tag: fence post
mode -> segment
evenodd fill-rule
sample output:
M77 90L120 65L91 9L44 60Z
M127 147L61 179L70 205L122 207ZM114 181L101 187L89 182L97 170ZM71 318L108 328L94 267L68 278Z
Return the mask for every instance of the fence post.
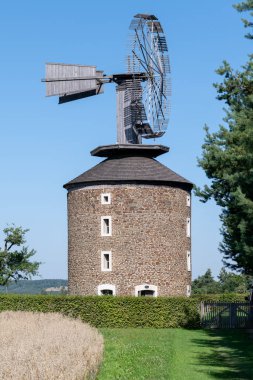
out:
M200 308L201 324L202 322L202 320L204 316L204 301L201 301Z
M231 305L231 323L230 328L234 328L237 327L236 323L237 311L237 307L238 305L234 303L232 304Z
M249 327L252 328L253 328L253 286L252 284L251 288L249 300Z

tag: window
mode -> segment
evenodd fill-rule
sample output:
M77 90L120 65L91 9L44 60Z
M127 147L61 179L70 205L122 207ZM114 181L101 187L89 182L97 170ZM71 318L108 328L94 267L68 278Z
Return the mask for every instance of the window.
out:
M187 220L186 233L187 237L190 237L191 235L191 229L190 222L190 218L187 218Z
M191 285L187 285L187 287L186 294L188 298L191 294Z
M187 204L187 206L190 207L191 205L191 199L190 195L187 195L187 200L186 198Z
M102 216L101 219L101 236L111 236L112 232L111 220L111 216Z
M116 289L115 285L109 284L102 284L98 286L98 295L116 295Z
M101 271L111 271L112 269L112 255L111 251L102 251L101 254Z
M190 251L187 251L187 270L190 271L191 271L191 255Z
M109 193L102 193L101 196L101 204L111 204L111 194Z
M113 295L113 291L110 289L105 289L101 290L101 295Z
M154 285L144 284L142 285L135 286L135 296L137 297L142 296L146 296L157 297L157 286Z

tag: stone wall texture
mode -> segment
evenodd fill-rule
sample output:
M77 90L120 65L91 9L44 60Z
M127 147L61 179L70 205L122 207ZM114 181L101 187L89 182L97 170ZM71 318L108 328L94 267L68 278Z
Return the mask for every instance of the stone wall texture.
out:
M157 296L187 295L187 285L191 285L191 273L187 267L187 251L191 251L191 238L187 236L187 220L191 215L191 210L187 203L187 196L191 192L179 187L144 185L112 185L104 186L100 185L73 189L68 192L68 258L69 290L70 294L89 295L98 294L98 285L107 284L115 285L117 295L135 295L135 286L144 284L157 286ZM101 251L112 251L112 270L107 272L101 271ZM111 216L112 224L112 236L101 236L101 216ZM101 204L101 193L111 193L111 204Z

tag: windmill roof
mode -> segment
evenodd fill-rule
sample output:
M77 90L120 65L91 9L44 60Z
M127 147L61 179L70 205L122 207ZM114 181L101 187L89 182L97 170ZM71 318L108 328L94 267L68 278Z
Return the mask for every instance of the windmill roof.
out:
M97 184L106 184L135 183L163 185L180 185L191 189L193 185L189 181L165 166L149 155L147 156L140 155L140 150L137 155L133 155L133 152L129 155L125 153L121 155L119 149L118 154L114 154L64 185L64 188L69 189L81 186L89 186Z
M163 145L139 144L115 144L109 145L100 146L91 151L91 155L96 156L102 157L123 156L139 156L152 157L156 157L165 153L169 152L169 147Z

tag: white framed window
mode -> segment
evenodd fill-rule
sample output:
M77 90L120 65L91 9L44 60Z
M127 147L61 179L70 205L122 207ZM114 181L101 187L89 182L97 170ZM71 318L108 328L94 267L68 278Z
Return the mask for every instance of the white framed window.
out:
M101 236L111 236L112 234L112 225L111 216L101 216Z
M186 198L186 202L188 207L192 206L191 205L191 196L188 194Z
M143 285L139 285L135 286L135 296L137 297L142 296L146 296L157 297L158 293L158 291L157 286L153 285L145 284L141 284Z
M191 231L190 218L187 218L186 229L186 236L189 237L191 236Z
M98 295L116 295L116 289L115 285L109 284L102 284L98 285L97 291Z
M101 196L101 204L111 204L111 194L109 193L102 193Z
M191 271L191 252L189 251L187 251L187 270L190 271Z
M191 294L191 285L187 285L186 294L188 298Z
M101 271L111 271L112 269L112 252L110 251L101 251Z

